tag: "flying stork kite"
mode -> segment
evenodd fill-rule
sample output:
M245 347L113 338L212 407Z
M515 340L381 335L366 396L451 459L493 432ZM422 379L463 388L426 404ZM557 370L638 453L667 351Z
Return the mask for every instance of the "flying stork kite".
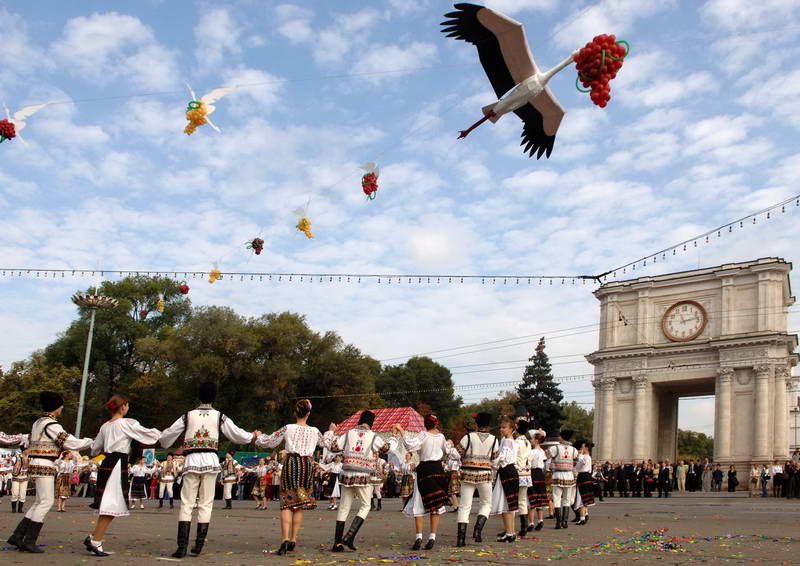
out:
M49 104L50 103L46 103L37 105L24 107L24 108L16 112L12 115L10 112L8 107L4 105L5 112L7 120L14 125L16 132L16 136L26 145L28 144L21 135L21 130L25 128L26 124L25 120Z
M459 3L454 6L457 10L444 15L448 20L441 23L447 36L474 44L477 48L481 63L499 100L482 108L484 117L466 130L461 131L459 139L465 138L471 131L487 120L495 123L504 113L513 112L524 122L521 145L525 145L524 153L540 158L544 153L548 158L552 151L555 137L565 111L546 84L557 73L572 63L578 51L574 52L560 63L546 72L541 72L530 51L522 24L500 13L485 7L467 3Z

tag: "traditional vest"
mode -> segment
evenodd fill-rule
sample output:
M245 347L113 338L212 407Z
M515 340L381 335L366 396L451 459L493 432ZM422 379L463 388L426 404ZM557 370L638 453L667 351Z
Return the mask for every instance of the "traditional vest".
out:
M347 432L344 444L342 448L343 454L342 469L346 472L351 472L371 474L375 472L376 460L374 445L377 435L372 431L365 428L358 427Z
M159 477L160 481L164 483L168 483L174 481L175 471L175 466L174 461L170 462L165 461L161 468L161 471Z
M182 447L183 454L200 453L205 452L216 453L218 449L221 425L225 417L222 413L206 405L202 405L195 409L184 414L185 434Z
M457 448L462 457L461 464L461 469L492 470L492 458L496 451L498 442L496 437L489 433L481 432L472 432L467 435L467 445L465 449L460 442Z
M531 465L530 458L532 449L531 445L524 436L520 436L514 441L517 443L518 451L517 455L516 468L520 476L529 476L531 473Z
M68 435L64 432L55 434L48 431L52 426L57 425L57 421L48 415L37 420L33 425L30 437L29 453L29 457L49 460L55 462L58 458L60 454L62 446Z
M236 463L234 459L228 460L226 459L223 465L222 469L225 483L236 483Z
M578 454L577 450L572 446L568 444L560 444L554 447L557 451L556 455L551 458L550 467L553 472L573 472L574 467Z
M12 477L13 481L21 482L27 480L28 470L28 457L24 456L20 454L17 459L14 465L12 472Z

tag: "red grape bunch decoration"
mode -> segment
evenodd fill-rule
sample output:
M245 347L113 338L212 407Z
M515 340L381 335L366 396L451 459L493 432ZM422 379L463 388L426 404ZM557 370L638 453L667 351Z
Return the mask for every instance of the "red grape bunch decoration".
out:
M0 122L0 143L8 139L16 138L16 129L14 123L13 123L6 119L2 119Z
M581 92L590 92L590 98L595 105L604 108L610 100L611 94L610 81L615 78L630 50L630 44L625 41L617 41L614 35L601 34L595 37L581 49L575 59L578 75L576 79L576 88ZM582 83L584 90L580 87L578 83Z
M250 242L246 244L247 249L253 250L256 255L260 255L263 250L265 241L262 239L257 237Z

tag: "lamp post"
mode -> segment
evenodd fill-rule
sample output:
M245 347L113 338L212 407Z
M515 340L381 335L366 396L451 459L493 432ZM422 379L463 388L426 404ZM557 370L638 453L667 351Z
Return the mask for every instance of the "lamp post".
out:
M110 309L116 307L118 303L118 300L106 297L95 294L87 295L77 294L71 297L72 302L78 306L90 309L90 325L88 334L82 375L78 410L75 434L76 437L80 438L83 413L84 409L88 372L92 343L96 311L99 309Z

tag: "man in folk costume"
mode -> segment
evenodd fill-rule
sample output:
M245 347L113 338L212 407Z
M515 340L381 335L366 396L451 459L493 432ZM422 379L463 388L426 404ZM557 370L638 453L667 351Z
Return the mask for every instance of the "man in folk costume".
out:
M170 452L160 469L159 480L159 491L158 495L159 501L159 508L163 508L164 498L165 494L169 499L170 509L174 508L173 495L173 488L177 474L178 476L176 463L172 453Z
M375 461L375 468L372 473L370 481L373 487L371 504L373 509L377 511L382 510L382 492L384 483L385 483L387 474L386 469L386 461L379 457Z
M342 454L342 469L340 482L341 496L338 509L334 544L332 548L333 552L342 552L345 546L355 551L354 541L356 536L371 510L371 498L373 487L371 480L380 456L387 453L392 447L393 439L387 442L371 430L376 415L367 409L361 412L357 427L335 437L336 424L332 424L323 439L324 447L333 452ZM358 501L358 510L347 533L344 534L345 524L354 500Z
M78 439L66 432L57 420L63 409L63 398L59 393L45 391L40 394L40 403L46 414L38 419L33 425L29 439L29 452L28 475L34 480L36 489L36 499L8 541L12 545L23 551L35 553L45 552L36 545L45 517L55 502L55 478L57 471L55 464L62 450L71 450L78 451L88 449L92 443L91 438Z
M223 487L223 497L226 503L225 505L225 509L232 509L232 493L233 485L237 483L237 474L239 465L233 457L235 450L229 450L226 454L225 460L222 465Z
M29 462L28 451L27 449L18 455L12 470L12 482L11 497L12 513L22 513L26 497L28 482L28 470Z
M550 447L547 452L551 462L552 478L552 492L556 521L556 529L568 528L569 509L575 498L575 492L576 482L574 474L574 467L579 455L577 450L569 442L575 431L565 429L560 432L559 444Z
M186 457L182 474L181 503L179 517L177 540L178 549L171 555L175 558L182 558L186 556L190 533L193 507L197 503L198 512L197 535L195 545L191 550L192 555L199 555L203 549L212 513L217 474L221 471L217 454L221 435L238 444L248 444L260 435L260 431L248 432L236 426L233 421L211 406L216 399L217 389L215 383L205 382L199 388L200 405L179 418L167 429L163 431L160 441L163 448L168 448L179 438L183 438L181 449Z
M458 513L458 525L457 546L466 546L466 534L476 488L479 494L479 508L473 535L474 542L482 542L482 531L489 515L491 510L492 492L492 462L497 456L499 449L498 439L488 431L491 425L491 415L487 413L479 413L474 416L478 431L466 434L455 448L461 457L460 479L461 483L460 499Z

